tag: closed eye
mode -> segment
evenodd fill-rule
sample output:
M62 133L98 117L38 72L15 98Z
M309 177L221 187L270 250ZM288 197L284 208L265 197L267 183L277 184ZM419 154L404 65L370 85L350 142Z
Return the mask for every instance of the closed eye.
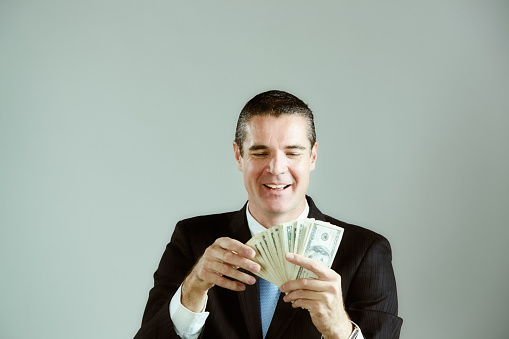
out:
M306 149L304 146L298 145L290 145L286 147L286 153L287 157L292 158L297 158L303 155L303 154Z

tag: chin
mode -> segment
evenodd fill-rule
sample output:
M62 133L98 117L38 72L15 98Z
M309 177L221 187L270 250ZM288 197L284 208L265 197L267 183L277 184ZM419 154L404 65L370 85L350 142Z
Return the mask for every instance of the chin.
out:
M267 207L266 209L269 213L277 215L278 214L285 214L290 212L290 209L287 204L272 204L268 206Z

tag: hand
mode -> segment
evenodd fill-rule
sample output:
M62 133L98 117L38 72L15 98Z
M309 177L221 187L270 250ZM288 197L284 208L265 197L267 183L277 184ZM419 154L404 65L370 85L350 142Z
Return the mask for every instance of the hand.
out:
M318 279L299 279L287 282L280 287L281 291L287 294L282 298L286 302L291 302L293 308L302 307L309 311L313 323L324 338L338 338L345 339L349 338L353 328L350 320L344 308L341 285L341 276L333 270L311 259L298 254L288 253L286 256L286 260L293 264L300 266L309 270L317 275Z
M205 303L208 290L215 285L235 291L242 291L246 288L244 284L253 284L257 281L253 276L239 271L238 268L242 268L253 273L257 273L260 269L260 265L251 260L255 255L255 251L248 246L236 240L225 237L218 239L211 245L207 248L202 256L185 279L182 286L182 305L192 311L197 313L202 311ZM226 276L237 280L238 281L229 280Z

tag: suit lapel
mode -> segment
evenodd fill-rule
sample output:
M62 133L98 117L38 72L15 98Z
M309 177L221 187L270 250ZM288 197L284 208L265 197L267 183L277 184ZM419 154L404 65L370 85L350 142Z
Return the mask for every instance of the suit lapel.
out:
M309 213L308 218L313 218L319 220L325 221L325 217L322 212L318 209L311 198L312 197L306 196L307 202L308 200L309 209Z
M238 295L241 311L246 324L247 330L251 339L258 339L262 337L260 309L259 306L259 301L258 282L253 285L246 285L246 289L242 292L237 293ZM246 217L246 205L245 207L235 214L230 224L230 228L232 232L233 238L238 240L243 243L246 243L251 237Z

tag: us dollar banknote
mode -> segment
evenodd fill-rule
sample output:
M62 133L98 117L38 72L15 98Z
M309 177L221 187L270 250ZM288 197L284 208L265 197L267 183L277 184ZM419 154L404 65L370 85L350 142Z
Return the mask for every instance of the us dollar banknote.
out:
M343 235L343 229L333 225L319 221L314 221L309 230L303 249L303 255L316 261L330 268L337 252ZM312 272L301 267L297 274L296 279L305 278L317 278L317 276Z
M261 270L257 275L266 280L271 282L276 285L280 286L288 281L303 278L317 278L317 276L312 272L299 266L289 263L285 258L286 253L297 253L317 261L330 268L335 257L341 241L344 229L326 222L312 219L300 219L274 226L253 236L246 244L254 249L256 253L254 261L261 265Z

